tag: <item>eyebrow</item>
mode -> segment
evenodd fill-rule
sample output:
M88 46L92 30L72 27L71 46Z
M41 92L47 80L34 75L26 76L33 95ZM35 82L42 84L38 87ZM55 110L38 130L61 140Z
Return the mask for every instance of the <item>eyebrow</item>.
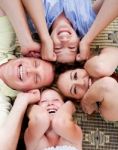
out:
M72 70L70 74L70 78L72 81Z
M73 96L73 84L70 89L70 92ZM72 70L70 74L70 78L72 81Z

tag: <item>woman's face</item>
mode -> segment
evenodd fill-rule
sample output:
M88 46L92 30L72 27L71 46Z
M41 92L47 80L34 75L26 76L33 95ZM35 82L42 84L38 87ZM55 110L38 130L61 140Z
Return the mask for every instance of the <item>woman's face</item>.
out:
M70 24L66 21L62 19L63 20L58 19L54 25L52 29L51 37L54 43L54 52L56 53L57 57L57 61L62 63L66 63L73 62L75 61L78 48L79 40L79 39L76 33Z
M64 103L62 98L59 93L54 90L50 89L48 89L42 92L39 104L41 107L45 108L48 112L52 114L56 112L63 104Z
M25 91L42 87L43 86L49 85L53 80L54 76L54 73L53 68L51 64L44 61L40 59L32 58L21 58L17 59L11 60L10 61L2 66L2 72L1 76L4 82L9 86L14 89L18 90Z
M74 69L76 70L71 70L64 73L60 75L58 81L57 80L57 85L60 90L65 96L77 99L81 99L84 95L88 89L89 87L89 77L87 73L84 69Z

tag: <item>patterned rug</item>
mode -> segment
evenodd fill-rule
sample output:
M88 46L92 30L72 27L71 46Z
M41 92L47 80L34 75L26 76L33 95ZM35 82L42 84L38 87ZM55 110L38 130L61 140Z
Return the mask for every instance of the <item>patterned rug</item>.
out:
M94 114L90 116L83 113L78 106L77 108L76 119L77 123L81 126L82 129L84 134L83 145L83 150L118 150L118 123L110 123L106 122L101 118L99 114ZM92 44L91 48L95 50L94 51L98 52L101 49L109 46L118 47L118 18L117 18L101 33L99 34Z
M101 118L99 114L94 114L90 116L82 112L78 103L77 107L77 111L75 115L75 119L78 125L82 128L84 137L83 140L83 150L118 150L118 124L116 123L110 123L106 122Z

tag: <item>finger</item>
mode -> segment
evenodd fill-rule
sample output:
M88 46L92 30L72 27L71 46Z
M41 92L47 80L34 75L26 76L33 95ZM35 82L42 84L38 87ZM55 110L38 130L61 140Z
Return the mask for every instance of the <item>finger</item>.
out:
M52 61L56 61L57 57L57 56L54 52L53 54Z
M81 59L80 54L77 54L76 57L76 61L82 61L82 57Z

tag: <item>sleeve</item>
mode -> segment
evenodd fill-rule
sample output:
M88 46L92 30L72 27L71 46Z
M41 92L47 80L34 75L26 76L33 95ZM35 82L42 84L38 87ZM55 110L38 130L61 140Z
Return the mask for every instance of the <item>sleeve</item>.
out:
M96 15L92 7L92 3L91 0L73 0L73 2L71 1L69 2L71 7L70 8L68 3L68 11L70 11L70 17L72 16L75 21L76 30L78 30L81 37L83 37L88 31L90 27L95 19Z
M17 48L16 43L16 35L12 27L12 26L9 21L7 17L8 16L2 16L4 17L0 17L0 64L7 62L9 59L13 59L14 57L14 50Z
M11 99L10 98L5 96L0 93L0 126L2 126L5 122L7 118L12 107L11 103Z
M92 4L90 0L79 0L80 2L80 7L77 9L79 9L78 13L79 12L78 16L79 14L78 19L80 16L80 30L79 30L81 35L84 36L88 31L92 24L95 19L96 15L92 8Z

